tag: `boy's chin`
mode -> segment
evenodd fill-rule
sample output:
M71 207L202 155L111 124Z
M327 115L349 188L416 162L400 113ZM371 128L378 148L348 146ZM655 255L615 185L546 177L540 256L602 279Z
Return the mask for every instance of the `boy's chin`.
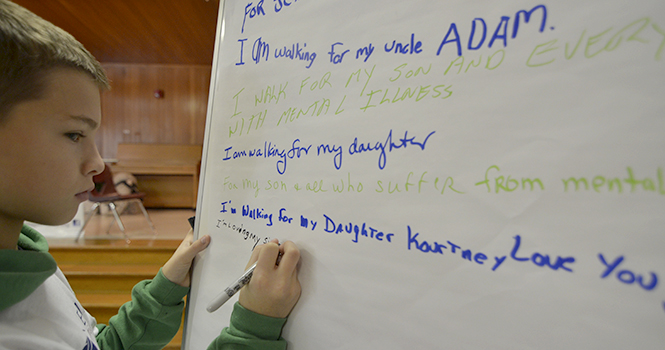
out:
M38 224L52 226L58 226L63 225L69 223L76 215L78 210L78 206L74 209L65 211L61 209L52 215L36 218L33 220L27 219L27 221L34 222Z
M60 220L27 220L41 225L50 226L60 226L68 223L72 220L74 216L73 216L68 220L64 220L66 219Z

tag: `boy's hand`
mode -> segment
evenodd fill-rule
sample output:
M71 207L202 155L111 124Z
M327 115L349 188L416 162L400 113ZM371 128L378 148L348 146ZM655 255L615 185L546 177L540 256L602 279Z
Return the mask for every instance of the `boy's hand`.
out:
M245 308L256 313L275 318L284 318L288 316L300 297L301 288L297 275L297 268L300 258L300 251L293 242L287 241L283 245L278 245L276 239L269 243L255 248L247 267L248 269L255 261L257 264L249 284L240 291L239 302ZM282 255L277 266L276 262L280 254Z
M181 286L188 287L190 286L190 270L193 260L196 255L207 247L210 241L210 236L206 235L193 243L193 231L190 230L180 245L169 260L165 264L162 268L162 272L167 279Z

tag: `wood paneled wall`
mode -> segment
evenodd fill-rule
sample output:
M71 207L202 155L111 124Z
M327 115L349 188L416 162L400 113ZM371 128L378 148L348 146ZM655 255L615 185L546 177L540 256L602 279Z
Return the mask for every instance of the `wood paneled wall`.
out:
M102 93L102 123L98 136L98 147L103 158L116 158L117 143L203 144L206 111L211 72L211 66L195 65L113 64L103 64L111 83L111 90ZM156 98L154 94L156 90L162 90L164 94L163 98Z
M126 63L195 64L208 65L212 64L219 0L108 0L102 1L80 0L12 0L20 5L67 31L83 44L100 62Z

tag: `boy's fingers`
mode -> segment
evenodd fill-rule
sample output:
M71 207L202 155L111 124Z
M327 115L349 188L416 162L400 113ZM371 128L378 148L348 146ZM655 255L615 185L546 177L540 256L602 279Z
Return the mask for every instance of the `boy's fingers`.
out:
M210 241L210 237L209 235L205 235L199 239L192 243L192 244L189 248L192 258L197 254L205 249L209 245Z
M263 247L263 245L259 246L258 246L253 250L249 260L245 268L245 270L249 269L253 264L257 262L260 252Z
M202 237L192 243L193 236L192 231L190 231L172 256L165 264L162 269L164 276L172 282L184 286L189 286L189 272L193 260L196 255L207 247L210 241L210 237L207 235Z
M292 274L296 269L296 267L300 259L300 251L294 243L290 241L286 241L285 243L280 246L283 254L280 261L280 270L284 271L284 273Z
M246 267L247 269L255 263L269 270L273 270L278 263L280 265L285 264L281 270L288 270L290 274L295 268L300 258L300 252L293 242L288 241L280 245L277 239L274 239L269 243L264 244L255 248ZM286 255L286 262L284 259Z
M257 267L262 266L266 271L270 271L274 269L277 259L279 255L279 251L280 249L278 243L271 242L262 246L259 255L258 254Z
M191 261L195 256L206 248L210 242L210 236L206 235L195 241L193 241L193 234L191 230L190 231L181 244L179 249L182 253L185 260Z
M180 246L186 246L190 245L193 239L193 231L194 230L190 229L181 243Z
M263 244L258 246L253 250L249 260L245 269L246 270L259 260L259 256L262 254L261 252L265 247L268 244ZM271 241L271 243L277 243Z

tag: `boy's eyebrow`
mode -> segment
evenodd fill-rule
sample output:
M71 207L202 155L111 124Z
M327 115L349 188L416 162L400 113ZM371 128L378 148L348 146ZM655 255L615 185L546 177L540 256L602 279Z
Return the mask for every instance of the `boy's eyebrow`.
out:
M90 128L95 129L99 126L98 122L97 122L91 118L84 116L83 115L79 116L72 115L70 118L75 120L80 121L88 125Z

